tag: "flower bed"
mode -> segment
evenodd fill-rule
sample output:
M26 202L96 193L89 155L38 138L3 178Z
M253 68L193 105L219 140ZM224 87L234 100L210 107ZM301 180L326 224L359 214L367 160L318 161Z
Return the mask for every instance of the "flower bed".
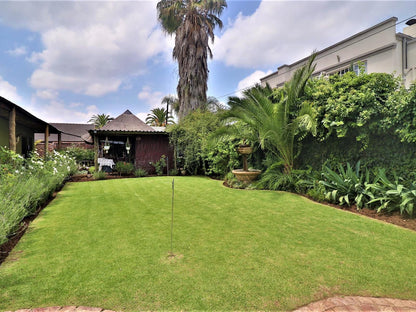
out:
M76 172L77 168L75 160L64 153L55 152L46 159L40 158L37 153L33 153L31 157L26 159L19 155L0 146L0 244L6 242L14 233L19 226L23 218L35 212L38 207L48 200L55 190L61 187L67 177Z

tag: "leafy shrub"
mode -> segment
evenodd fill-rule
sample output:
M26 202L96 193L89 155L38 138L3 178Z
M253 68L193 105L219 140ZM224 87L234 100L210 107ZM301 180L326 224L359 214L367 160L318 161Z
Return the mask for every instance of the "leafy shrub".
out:
M92 166L88 168L89 173L94 174L95 170L95 168L96 167Z
M93 178L96 180L105 180L107 178L107 174L105 172L101 171L97 171L93 173Z
M148 173L145 169L141 168L138 168L138 169L134 171L135 178L136 177L144 177L148 175Z
M93 161L94 159L94 150L92 149L88 149L82 148L75 146L69 146L71 147L67 147L66 150L67 154L72 157L79 163L82 161Z
M299 170L295 169L288 173L283 173L283 164L280 162L275 162L274 164L270 165L262 175L257 185L258 188L272 190L278 190L294 192L299 193L306 193L306 189L308 188L308 183L305 182L309 177L311 173L311 167L307 170Z
M239 163L239 156L235 149L236 142L231 140L228 142L211 142L211 135L218 129L221 124L219 116L220 114L207 111L195 111L182 119L179 124L171 126L168 130L171 144L176 148L176 159L178 168L184 168L188 174L195 175L200 174L204 175L224 177L228 172L236 167Z
M135 169L134 165L132 163L124 162L119 161L121 162L117 162L115 168L120 175L129 175L133 173Z
M172 169L169 171L169 175L172 176L177 176L179 173L180 172L176 169Z
M238 180L232 172L230 172L226 174L224 178L224 181L229 187L234 188L240 189L245 188L244 184Z
M166 167L166 156L164 155L162 155L160 159L154 163L151 163L154 167L157 175L159 176L163 175L164 168Z
M321 202L325 201L325 196L326 192L325 191L325 187L317 181L313 181L310 183L310 187L307 190L306 194L316 201Z

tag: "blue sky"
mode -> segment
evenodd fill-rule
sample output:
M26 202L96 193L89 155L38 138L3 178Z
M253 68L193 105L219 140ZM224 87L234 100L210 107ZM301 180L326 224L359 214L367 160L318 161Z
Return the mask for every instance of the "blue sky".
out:
M171 58L174 38L164 34L156 19L156 0L137 1L0 1L0 95L10 100L47 122L68 122L85 123L93 114L104 113L115 117L128 109L143 119L152 108L159 107L163 96L175 93L178 76L176 63ZM288 64L311 54L314 49L322 49L389 18L395 15L400 22L416 14L416 2L409 1L236 1L228 0L228 6L221 18L225 24L222 30L217 29L215 43L211 46L214 57L209 63L208 95L215 96L222 102L227 102L227 96L256 83L259 79L283 64ZM405 24L397 24L396 30L400 32Z

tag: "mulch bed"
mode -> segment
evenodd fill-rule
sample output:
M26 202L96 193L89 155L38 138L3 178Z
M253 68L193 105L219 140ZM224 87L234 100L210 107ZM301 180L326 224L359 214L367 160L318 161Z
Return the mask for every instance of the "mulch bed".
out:
M416 218L413 218L402 216L397 212L389 214L385 213L378 213L374 210L365 208L359 209L355 206L348 207L336 205L328 203L321 203L329 206L365 216L402 227L415 231L416 231ZM33 214L24 218L19 229L17 231L15 235L11 237L8 241L0 246L0 265L7 257L11 251L16 245L25 232L29 225L38 215L55 197L57 193L54 193L52 197ZM76 175L67 180L70 182L81 182L94 181L93 175ZM109 175L108 174L107 179L134 178L134 175L129 176ZM230 187L228 186L224 181L224 186Z

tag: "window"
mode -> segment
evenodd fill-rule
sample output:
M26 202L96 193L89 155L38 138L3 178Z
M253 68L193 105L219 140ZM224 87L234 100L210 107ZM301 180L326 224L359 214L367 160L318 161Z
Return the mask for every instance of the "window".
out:
M350 66L343 68L337 71L332 73L333 74L337 74L341 76L348 72L352 71L356 73L358 75L361 73L367 73L367 61L359 61L359 62L351 64Z

